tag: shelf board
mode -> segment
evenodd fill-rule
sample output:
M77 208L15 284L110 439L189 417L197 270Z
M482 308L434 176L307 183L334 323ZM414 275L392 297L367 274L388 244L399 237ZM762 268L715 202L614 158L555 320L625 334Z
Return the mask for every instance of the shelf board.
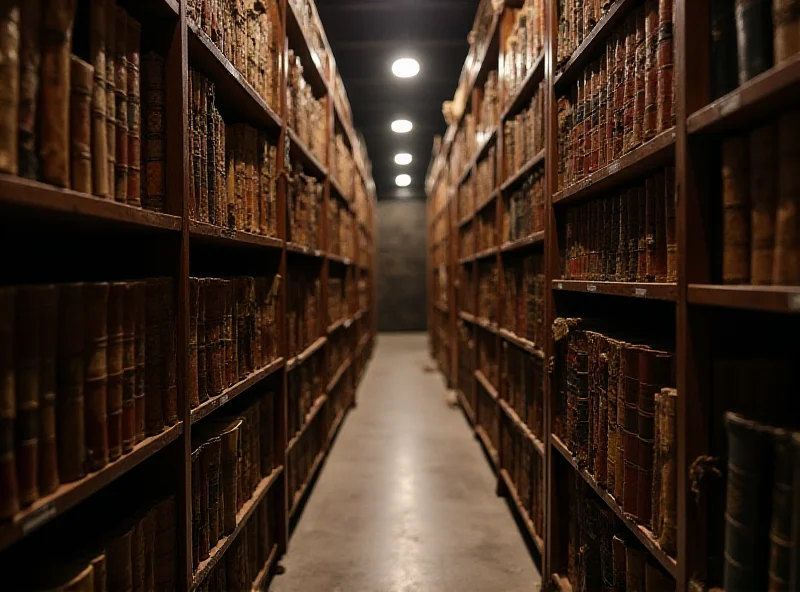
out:
M795 105L800 97L800 54L796 54L788 60L771 68L706 106L691 114L687 119L687 134L714 133L734 129L762 119L766 116L774 116L788 106Z
M335 388L339 381L350 366L352 360L348 357L342 364L331 379L326 387L326 392L329 393Z
M252 387L284 367L284 358L280 357L263 368L253 373L226 389L220 394L202 403L197 407L191 410L191 424L196 423L237 397Z
M322 259L326 257L324 251L317 249L312 249L306 246L291 242L287 242L286 247L287 251L293 253L315 258Z
M489 381L486 377L481 370L475 370L475 376L476 378L487 392L496 402L499 400L499 396L497 390Z
M472 409L468 401L462 391L459 389L457 392L457 396L462 408L464 411L471 425L474 426L476 422L476 418L475 413Z
M482 317L476 316L474 319L474 323L478 326L487 331L497 334L498 332L498 327L497 323L489 321L488 319Z
M300 508L301 502L308 491L309 486L314 480L327 454L327 450L322 450L317 456L308 474L307 480L295 494L291 504L291 509L289 513L289 521L291 522L294 518L297 511Z
M53 493L40 498L31 505L17 513L10 521L0 524L0 550L4 549L71 509L151 457L177 439L183 432L183 423L179 423L155 435L147 438L136 445L132 451L109 463L102 469L88 474L80 480L63 484Z
M539 153L522 165L518 171L508 179L501 184L500 191L504 193L524 179L539 165L545 161L545 150L539 151Z
M470 222L474 216L474 211L473 213L469 214L458 220L458 227L460 228L464 226Z
M526 104L534 95L538 84L544 79L544 51L535 62L532 67L523 80L517 91L508 103L508 106L501 116L501 121L504 122L514 115L521 111Z
M187 20L189 34L188 38L189 60L192 66L198 66L215 84L215 98L224 113L229 114L234 121L245 121L261 127L271 128L277 132L282 126L281 119L214 43L196 23Z
M362 308L358 311L357 311L353 317L353 322L355 322L359 320L364 316L367 314L368 310L367 308Z
M475 432L484 448L490 460L495 474L498 470L499 466L499 456L497 451L494 447L482 426L476 424Z
M324 336L319 338L310 345L303 351L289 360L286 365L287 372L292 370L309 358L313 355L325 345L327 341L327 337Z
M769 286L689 284L687 300L692 304L782 313L800 313L800 286Z
M505 484L507 490L520 517L536 547L541 557L544 557L544 539L538 534L526 508L524 508L516 488L506 469L500 469L500 475Z
M327 444L327 448L330 449L331 445L343 423L344 418L349 410L350 406L347 406L338 413L333 422L329 431Z
M181 217L155 212L109 199L102 199L95 196L8 174L0 174L0 207L8 206L21 212L51 215L64 221L77 220L107 229L141 229L177 232L181 230L182 222ZM2 217L8 218L7 212L3 212Z
M552 201L554 205L568 203L609 189L624 182L640 177L661 165L666 165L674 161L676 138L675 128L671 128L636 148L610 164L576 182L566 189L553 194Z
M678 285L673 283L653 283L619 282L571 280L552 280L552 289L558 291L565 291L600 294L629 297L643 299L668 301L675 302L678 296Z
M276 562L278 555L278 545L274 544L263 567L255 579L250 592L264 592L266 591L270 581L272 569Z
M312 86L317 97L328 93L327 76L321 68L321 59L312 48L305 31L301 25L293 3L287 2L286 33L290 48L300 57L304 67L303 72L307 82Z
M476 57L470 65L474 72L470 77L463 96L470 97L474 88L478 80L490 71L492 63L488 61L487 57L495 40L499 27L499 14L494 14L487 33L485 46L482 55ZM455 126L449 126L456 129L461 123L468 110L465 108ZM445 143L447 143L449 132L450 127L445 137ZM494 64L496 69L496 61Z
M510 330L500 328L497 332L500 337L529 353L538 357L544 359L544 353L542 349L534 343L528 340L518 336Z
M361 353L363 349L367 344L370 340L372 334L368 332L360 339L355 351L355 357L358 357Z
M473 324L477 324L477 321L475 316L469 313L463 311L459 311L458 313L458 317L465 321L470 323Z
M287 444L286 451L287 456L294 447L297 442L304 436L308 428L313 422L329 398L326 394L321 394L315 401L305 416L304 421L298 432L294 434Z
M475 254L473 258L477 260L488 258L493 256L498 253L498 247L490 247Z
M283 241L277 238L246 232L218 226L203 222L193 221L189 221L189 228L190 238L197 243L217 244L227 246L258 247L269 248L279 250L283 249Z
M458 263L462 265L471 263L475 260L475 256L473 255L469 255L458 260Z
M335 332L341 328L349 328L354 321L354 317L346 317L338 320L328 326L327 331L329 335Z
M297 133L292 129L287 127L290 143L290 150L295 160L302 161L304 172L312 175L323 182L328 175L328 170L311 150L299 137Z
M504 243L500 248L500 253L506 253L527 248L531 246L540 245L544 245L545 236L545 232L544 230L538 231L524 238L511 242Z
M265 498L271 487L277 480L284 467L279 466L268 476L262 479L250 498L237 513L237 523L235 528L231 533L219 540L209 553L209 557L200 563L192 578L191 591L197 590L207 577L213 568L224 556L226 552L241 533L249 520L256 510L261 501Z
M477 204L475 211L474 216L477 216L483 209L492 204L499 194L499 191L496 189L491 192L489 196L482 201Z
M627 514L623 510L612 496L603 488L599 486L593 477L585 469L581 468L567 447L556 435L552 433L551 440L553 446L567 461L573 468L618 517L628 529L645 547L649 552L673 578L677 577L677 561L665 553L654 539L651 531L636 522Z
M641 4L641 0L616 0L607 13L603 16L575 50L569 60L565 63L556 76L553 83L555 89L560 90L566 85L573 81L582 74L585 67L605 46L606 41L617 25L632 9Z
M327 256L328 260L334 262L344 265L348 266L353 264L353 260L348 257L330 253L328 253Z
M521 419L513 408L505 400L499 399L500 405L506 415L516 426L525 437L532 445L543 459L545 458L545 445L530 429Z

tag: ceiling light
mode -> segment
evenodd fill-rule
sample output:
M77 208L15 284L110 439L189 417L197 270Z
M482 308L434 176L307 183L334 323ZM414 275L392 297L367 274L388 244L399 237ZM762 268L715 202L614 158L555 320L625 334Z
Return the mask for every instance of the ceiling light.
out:
M402 174L396 177L396 185L399 187L408 187L411 183L411 177L406 174Z
M395 156L395 164L403 166L409 165L412 161L412 155L407 153L400 153Z
M409 58L402 58L395 61L392 66L392 71L395 76L399 78L410 78L415 76L419 73L420 69L419 63L415 59Z
M401 134L411 132L413 125L410 121L401 119L402 120L396 120L392 122L391 127L392 131Z

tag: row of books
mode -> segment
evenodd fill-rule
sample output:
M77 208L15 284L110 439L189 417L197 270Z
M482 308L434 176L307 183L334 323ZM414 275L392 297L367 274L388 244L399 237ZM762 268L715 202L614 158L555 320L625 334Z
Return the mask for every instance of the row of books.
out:
M502 326L519 337L528 340L543 349L547 331L544 310L545 287L544 264L543 254L529 254L522 257L505 257L503 270L505 283L503 294L504 309Z
M353 231L355 222L354 217L345 203L338 199L332 197L329 201L329 214L328 221L329 225L328 246L328 253L342 256L354 259L356 255L355 244L355 237Z
M139 207L163 211L165 194L164 59L153 51L141 56L141 25L112 0L93 0L90 5L90 21L88 62L71 53L77 6L75 2L58 2L51 0L33 0L29 2L12 2L0 19L5 34L0 42L0 52L4 65L0 83L4 98L3 116L0 120L0 171L48 183ZM145 165L145 183L141 177L142 161Z
M327 112L327 97L316 98L312 89L303 76L303 65L301 59L289 50L289 70L287 94L287 122L290 128L296 131L300 140L315 156L323 166L327 164L327 131L328 127Z
M306 272L293 273L288 285L287 302L287 320L286 329L288 333L289 357L296 356L313 343L320 336L319 313L321 290L319 279L314 272L304 271Z
M330 391L328 400L323 411L323 426L328 433L332 428L334 421L339 414L344 412L354 398L354 388L349 378L351 373L349 368ZM349 353L345 347L339 349L342 355ZM341 366L341 362L336 370ZM333 376L332 372L329 376Z
M575 475L569 488L568 509L569 522L567 556L567 575L573 590L625 590L641 592L675 592L675 582L638 543L629 539L619 525L613 512L599 500L579 476Z
M327 73L329 60L321 28L321 24L315 16L312 0L288 0L295 14L306 39L310 46L309 48L312 53L318 60L314 60L321 72Z
M357 177L357 171L355 161L347 144L344 135L340 133L336 133L334 147L332 154L333 161L330 167L331 173L338 183L341 188L347 195L341 196L346 199L353 198L350 192Z
M485 433L491 445L495 451L500 450L499 446L500 438L500 426L499 415L501 412L499 406L482 385L478 381L476 393L476 410L478 425Z
M796 54L800 48L798 41L800 26L800 16L791 1L783 0L764 1L730 0L716 0L710 4L711 84L712 100L725 94L775 65L786 61Z
M288 240L295 244L318 250L321 244L320 227L324 186L316 178L304 174L302 166L298 164L289 177L287 201L289 222L289 236Z
M496 130L500 117L500 101L497 70L493 70L488 73L483 89L483 94L478 111L478 116L477 133L482 137L488 137L492 132Z
M492 203L481 209L476 215L472 223L476 225L476 230L477 242L476 247L479 252L497 246L496 208L493 201Z
M582 42L609 11L618 0L558 0L557 5L558 23L556 65L559 69L565 65Z
M481 371L485 377L493 387L498 388L500 375L499 370L500 366L499 364L496 339L494 333L488 331L484 329L479 329L476 334L476 340L478 352L477 365L477 369Z
M677 282L677 240L675 222L675 173L673 167L668 167L623 190L621 194L592 200L567 208L565 214L565 243L562 264L563 279L630 282Z
M796 147L796 134L800 127L800 111L793 110L745 134L728 138L722 142L722 215L723 237L722 279L725 284L784 285L800 285L800 232L798 228L800 197L797 188L800 184L800 154Z
M176 373L175 309L172 279L160 278L139 281L0 287L0 365L4 378L0 391L0 457L0 519L5 519L66 483L73 482L132 451L135 444L178 422Z
M455 137L451 146L450 166L451 184L455 185L465 170L466 166L476 154L478 146L477 122L474 114L470 112L465 114L462 122L456 131Z
M323 434L323 429L328 420L324 413L320 413L311 421L313 422L287 454L288 472L287 481L290 507L297 501L297 497L303 487L308 484L314 464L323 452L327 443L327 432Z
M545 84L541 81L528 106L515 116L506 120L504 124L504 178L509 178L516 174L524 165L544 150L545 138Z
M499 319L498 314L499 296L498 292L499 280L499 270L496 261L482 261L478 262L478 316L492 323L497 323Z
M579 75L569 95L558 98L558 188L563 190L619 159L634 149L675 125L675 111L673 69L674 56L672 26L674 0L645 0L609 38L604 52Z
M279 68L279 58L283 45L279 0L263 0L256 2L249 0L187 0L187 17L203 31L258 93L273 109L277 109L280 102L278 94Z
M488 199L495 187L496 183L496 170L497 166L496 155L496 147L492 145L487 152L485 158L478 162L474 171L474 175L471 179L474 184L473 194L474 198L474 207L477 207Z
M277 314L282 276L276 274L273 278L243 276L230 279L206 278L190 278L189 360L188 395L192 409L218 395L226 389L272 362L279 354Z
M307 416L318 399L323 393L325 386L322 382L324 363L324 350L319 350L297 368L288 374L287 398L287 432L291 438L302 430L306 423Z
M505 65L507 96L513 96L517 91L538 59L543 55L545 38L545 0L525 0L523 6L514 13L515 20L511 32L506 42Z
M512 193L504 195L503 225L501 232L502 242L506 243L526 238L537 232L544 230L544 212L545 178L543 166L537 168L527 177L520 187L516 188Z
M544 533L544 459L531 442L507 417L502 416L500 429L502 434L503 456L503 467L507 472L518 497L521 505L531 522L537 535L541 537Z
M355 296L354 292L356 287L354 277L348 273L344 278L336 277L329 277L328 282L328 320L331 323L346 319L350 316L350 304Z
M278 174L277 147L269 141L266 134L247 124L226 125L215 101L216 90L214 83L195 70L190 70L189 83L189 136L192 176L190 185L189 214L192 219L246 232L276 237L277 233L277 184Z
M586 469L600 486L608 491L626 514L652 531L653 537L666 553L674 557L676 552L677 483L676 478L677 454L676 433L677 392L671 387L675 380L673 352L646 344L638 337L612 337L601 329L591 331L592 323L578 319L558 318L554 323L554 336L557 342L555 405L555 432L575 457L579 466Z
M503 397L514 410L520 419L540 441L544 441L544 364L543 359L504 341L502 345L502 373Z
M469 404L469 409L476 410L475 392L473 387L474 383L475 359L475 338L472 326L459 319L457 323L458 371L457 380L458 388L464 396Z

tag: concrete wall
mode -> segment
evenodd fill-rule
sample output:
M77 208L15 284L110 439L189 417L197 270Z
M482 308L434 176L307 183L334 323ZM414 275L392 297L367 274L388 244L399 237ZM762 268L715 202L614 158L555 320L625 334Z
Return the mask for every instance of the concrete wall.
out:
M377 259L378 325L379 331L393 332L404 331L426 331L426 204L422 199L382 200L377 205L377 224L378 228L377 247L378 254Z

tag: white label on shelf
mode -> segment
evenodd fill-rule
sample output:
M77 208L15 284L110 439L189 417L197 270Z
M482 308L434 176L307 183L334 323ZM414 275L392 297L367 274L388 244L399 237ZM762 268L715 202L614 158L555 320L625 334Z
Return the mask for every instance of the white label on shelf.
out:
M52 502L43 506L27 517L21 526L24 534L28 534L51 519L56 515L56 506Z
M800 293L797 293L788 295L788 306L790 310L795 311L800 310Z
M741 94L735 94L721 104L719 110L719 115L724 116L736 110L740 107L741 101Z
M636 288L634 292L636 297L646 297L647 295L647 289L645 288Z
M620 169L620 163L618 160L609 165L608 168L608 175L617 173Z
M228 400L228 394L221 396L219 400L219 406L224 405Z
M586 288L587 291L590 292L596 292L597 290L597 286L593 284L588 284Z
M563 290L563 284L562 282L558 282L557 285L557 289L562 290Z

